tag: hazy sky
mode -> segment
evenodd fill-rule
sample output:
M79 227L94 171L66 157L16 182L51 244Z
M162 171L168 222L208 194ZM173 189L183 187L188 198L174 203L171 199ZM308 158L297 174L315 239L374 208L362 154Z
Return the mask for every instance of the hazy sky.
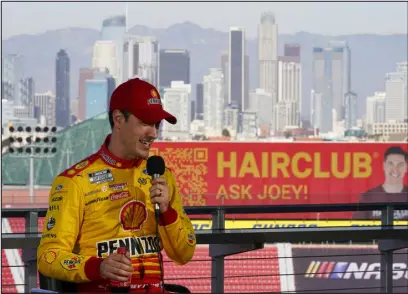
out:
M331 35L367 33L389 34L394 33L402 33L407 34L407 3L364 2L346 3L295 3L249 3L199 3L195 2L175 3L156 3L148 2L132 2L128 4L129 26L138 24L158 28L164 28L179 22L190 21L206 28L214 28L221 31L228 31L229 26L243 26L246 30L248 38L256 37L256 32L261 13L265 11L271 11L275 13L280 33L295 33L301 31ZM2 39L6 39L13 35L42 33L49 30L71 27L80 27L100 29L103 19L113 15L124 13L125 9L125 2L95 2L91 3L65 2L57 2L20 2L2 2Z

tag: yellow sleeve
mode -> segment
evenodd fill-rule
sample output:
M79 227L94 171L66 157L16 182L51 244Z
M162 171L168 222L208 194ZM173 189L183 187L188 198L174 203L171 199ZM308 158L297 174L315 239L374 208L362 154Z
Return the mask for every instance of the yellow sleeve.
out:
M159 226L159 232L163 247L168 257L178 264L185 264L191 260L194 254L196 245L196 238L193 226L189 218L185 212L182 204L180 195L174 177L171 172L167 171L165 175L170 190L169 201L169 207L167 211L160 215Z
M60 280L76 283L87 282L100 279L99 270L100 264L103 259L87 256L83 256L73 253L83 219L84 211L83 196L82 189L71 178L59 175L54 181L50 192L49 201L49 206L44 223L42 237L37 252L37 264L39 272L46 276Z

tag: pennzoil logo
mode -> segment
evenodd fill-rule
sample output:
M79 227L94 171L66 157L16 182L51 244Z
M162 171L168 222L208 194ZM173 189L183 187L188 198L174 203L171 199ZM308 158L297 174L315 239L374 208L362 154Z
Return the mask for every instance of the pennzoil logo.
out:
M117 249L121 247L125 247L129 253L131 257L138 256L142 256L146 254L156 253L161 251L160 241L157 236L145 236L141 237L128 237L116 239L107 240L96 243L97 253L97 257L102 258L106 257L117 252Z
M81 262L83 258L78 256L75 256L70 259L66 259L61 261L61 266L65 269L71 271L71 270L75 270L79 269L79 266L78 266Z
M136 200L133 200L126 203L121 209L119 217L120 222L124 231L137 231L141 229L142 225L147 219L147 209L144 203Z

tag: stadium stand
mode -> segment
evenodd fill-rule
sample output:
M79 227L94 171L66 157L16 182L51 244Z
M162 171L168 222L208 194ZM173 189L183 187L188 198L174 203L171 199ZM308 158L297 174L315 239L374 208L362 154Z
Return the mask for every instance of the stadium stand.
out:
M35 185L42 185L49 186L52 182L55 176L73 164L87 157L94 152L99 149L104 140L106 135L110 132L110 126L108 121L107 112L65 129L55 134L57 141L55 145L58 151L58 155L51 158L34 158L35 174L34 181ZM3 185L27 185L29 182L29 158L11 156L9 152L2 155L2 177ZM35 145L41 146L41 142ZM66 152L68 150L72 151L72 153Z
M278 292L281 288L280 275L279 277L280 270L278 260L278 251L276 246L268 246L263 249L239 254L232 257L227 257L225 263L225 277L230 277L225 279L225 293L270 292ZM164 254L164 266L165 280L170 283L178 284L186 286L194 293L207 293L211 292L211 258L209 257L208 246L198 246L192 261L186 265L182 266L176 264L170 261L168 257ZM12 266L17 265L6 257L6 250L2 250L2 269L3 273L2 286L4 293L13 293L17 292L16 287L7 285L19 284L17 280L17 275L24 275L22 267L15 267L14 274L11 271ZM3 226L9 226L12 233L23 233L25 230L25 219L14 218L16 219L3 219ZM21 264L21 258L22 254L21 249L17 250L8 250L8 252L17 252L20 259L19 264ZM44 222L44 218L39 218L38 226L41 232ZM262 271L262 276L259 276L259 271Z

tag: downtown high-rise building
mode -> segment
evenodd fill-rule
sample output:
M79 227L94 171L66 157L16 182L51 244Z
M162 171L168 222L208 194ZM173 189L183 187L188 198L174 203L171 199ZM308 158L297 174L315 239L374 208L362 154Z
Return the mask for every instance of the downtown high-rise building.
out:
M275 15L271 12L266 12L261 15L261 20L258 26L258 52L259 74L259 87L272 94L273 100L272 107L277 103L278 71L277 73L278 52L278 27L276 23Z
M6 54L2 59L2 99L13 101L14 106L21 106L24 99L24 89L22 93L21 89L25 86L20 84L24 83L24 56L17 54Z
M203 81L203 116L206 136L221 136L223 128L224 108L224 77L222 69L216 68L210 68L208 74L204 76Z
M93 117L108 111L109 107L110 98L115 88L115 79L106 71L94 71L92 79L87 79L85 82L85 119L89 119Z
M50 91L43 93L35 93L34 98L34 116L39 122L44 121L47 126L52 127L57 125L56 98L56 96Z
M278 57L278 68L277 70L279 79L278 80L277 95L278 99L277 103L273 106L273 113L274 121L273 125L275 131L283 131L287 127L300 127L300 118L302 82L302 70L299 57L289 56Z
M402 122L408 118L408 109L407 111L408 103L407 93L408 89L407 85L408 79L408 61L397 63L396 67L396 71L392 73L387 73L385 79L385 98L386 122L394 121L397 122Z
M245 63L245 33L244 28L238 27L231 27L229 33L228 69L228 105L233 105L237 107L239 112L242 112L248 103L245 98L249 96L245 94L248 89L245 86L245 70L246 72Z
M92 68L80 68L78 86L78 107L77 120L82 121L86 120L86 81L88 80L92 80L94 76L94 72L98 71L98 69Z
M155 37L147 36L126 35L123 48L123 81L137 77L152 84L158 88L159 86L159 44Z
M288 43L284 44L284 56L287 57L292 57L293 59L293 61L300 62L300 56L301 48L299 44L295 44Z
M118 43L112 40L100 40L95 42L93 49L92 67L100 71L104 71L108 70L109 74L113 76L118 83L121 81L120 69L118 65L119 63L119 55L117 49Z
M197 83L196 86L196 90L195 95L196 93L196 97L195 102L196 100L195 107L195 119L201 120L203 119L204 107L204 95L203 84L201 83ZM224 102L223 100L223 104L224 106Z
M109 56L114 56L116 65L110 66L116 69L113 72L110 68L110 73L115 79L118 84L122 83L124 80L122 75L123 73L123 54L124 38L127 30L126 24L127 20L125 15L117 15L103 20L102 26L101 30L100 41L108 41L113 42L115 46L104 45L112 49L113 46L116 53L110 53ZM102 50L107 50L106 48Z
M71 125L71 114L70 107L71 103L70 98L70 59L67 52L62 49L57 53L56 62L56 103L55 107L56 111L56 126L61 128L65 128Z
M165 122L162 125L162 132L161 136L164 138L183 139L190 139L191 108L191 84L185 84L181 81L174 81L171 83L171 87L163 89L163 106L168 112L173 114L177 119L177 124L172 125L172 124Z
M351 91L350 91L345 94L344 109L344 124L345 130L348 130L357 127L357 98L358 98L357 94Z
M171 86L171 81L182 81L186 84L190 84L190 55L188 51L183 49L178 50L174 49L161 49L160 52L159 72L160 88L167 88Z
M375 92L373 96L368 96L366 100L366 105L365 124L366 126L378 123L385 123L386 119L385 115L386 115L385 107L386 93L384 92Z
M351 78L350 49L346 42L330 42L328 48L317 47L313 48L313 82L311 96L311 116L312 126L319 129L323 133L333 131L333 116L337 121L344 120L346 111L345 104L346 94L351 92ZM349 103L348 106L352 107L353 103ZM349 114L355 110L348 110Z

